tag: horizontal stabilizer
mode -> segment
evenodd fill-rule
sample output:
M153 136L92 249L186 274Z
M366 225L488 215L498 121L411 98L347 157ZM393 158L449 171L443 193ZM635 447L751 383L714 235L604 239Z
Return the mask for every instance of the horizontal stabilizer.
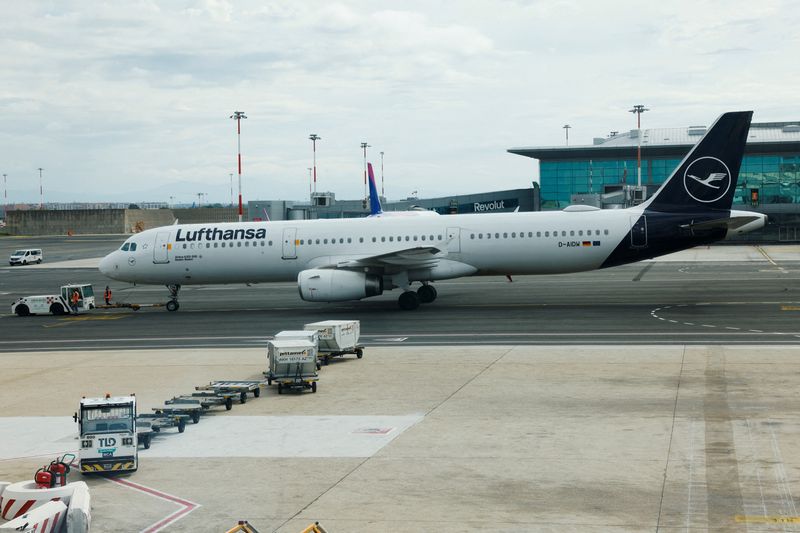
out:
M762 216L736 216L719 219L681 225L681 228L695 230L706 230L722 228L731 230L735 230L745 225L762 219Z

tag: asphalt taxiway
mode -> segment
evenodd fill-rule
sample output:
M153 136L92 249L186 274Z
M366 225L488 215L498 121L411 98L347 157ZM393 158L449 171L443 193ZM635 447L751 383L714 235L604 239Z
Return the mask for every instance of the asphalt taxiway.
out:
M74 268L88 264L124 239L82 240L74 251L71 241L50 242L53 256L72 259L28 267L0 267L0 295L8 307L0 310L0 350L16 350L257 346L277 331L300 327L307 322L329 319L360 319L365 341L375 345L404 343L408 345L535 344L754 344L800 344L800 248L793 246L723 246L686 252L669 258L587 273L549 276L517 276L510 282L504 278L467 278L436 283L439 299L408 313L397 308L397 290L364 301L326 304L302 302L293 283L217 286L184 286L180 293L181 310L170 314L162 308L99 311L76 317L14 317L9 312L11 302L22 295L55 293L60 285L69 282L92 282L99 297L107 283L114 291L114 301L145 304L163 303L168 299L165 287L133 286L107 280L95 268Z

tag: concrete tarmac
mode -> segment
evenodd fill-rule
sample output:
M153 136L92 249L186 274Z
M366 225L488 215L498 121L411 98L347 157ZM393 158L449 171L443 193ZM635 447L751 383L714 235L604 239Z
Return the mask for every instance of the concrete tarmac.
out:
M800 348L787 346L509 346L368 348L363 360L341 359L322 369L318 393L278 395L274 387L228 412L216 409L180 435L169 430L141 452L139 472L115 479L88 477L93 499L93 531L139 531L172 516L164 531L222 531L245 518L262 531L297 532L318 519L330 532L517 531L787 531L800 522L794 495L800 493L799 414ZM81 395L136 392L142 411L213 379L257 378L265 366L263 348L20 353L0 353L3 439L0 443L0 480L24 480L58 453L76 448L71 417ZM21 455L17 442L25 432L13 428L27 428L33 454Z

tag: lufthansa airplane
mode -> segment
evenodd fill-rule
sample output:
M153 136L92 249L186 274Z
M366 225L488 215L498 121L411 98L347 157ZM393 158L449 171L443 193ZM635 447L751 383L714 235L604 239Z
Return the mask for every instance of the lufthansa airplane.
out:
M370 217L358 219L295 220L264 222L181 224L151 229L132 236L120 248L101 259L100 272L113 279L133 283L166 285L171 295L167 310L178 310L178 292L182 285L276 282L296 281L302 300L324 302L364 299L396 288L400 289L399 307L410 310L435 300L438 294L431 282L467 276L545 274L580 272L626 264L721 240L728 236L762 228L767 220L765 214L730 210L753 112L731 112L723 114L652 197L638 206L612 211L574 204L561 211L425 216Z

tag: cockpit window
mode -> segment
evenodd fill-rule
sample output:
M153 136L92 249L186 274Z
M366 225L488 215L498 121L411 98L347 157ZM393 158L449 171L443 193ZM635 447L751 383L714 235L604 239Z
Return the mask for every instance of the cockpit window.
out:
M130 246L130 243L125 243L121 248L122 251L128 251Z
M132 252L136 251L137 246L136 243L131 243L130 246L130 251Z

